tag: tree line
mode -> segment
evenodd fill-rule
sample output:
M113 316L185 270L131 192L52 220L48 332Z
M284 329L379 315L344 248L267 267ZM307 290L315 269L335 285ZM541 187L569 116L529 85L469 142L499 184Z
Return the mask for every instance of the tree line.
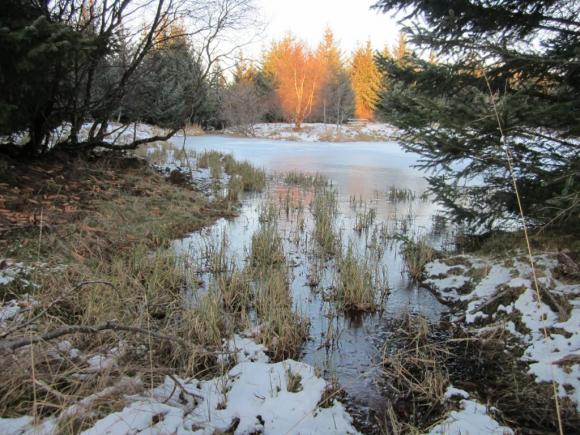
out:
M187 123L210 118L214 111L211 85L213 72L218 62L232 53L235 47L224 48L221 42L227 34L245 31L255 23L255 11L251 0L3 0L0 4L0 139L0 152L20 157L37 157L55 149L84 150L97 147L116 148L134 148L144 143L168 138ZM146 122L166 128L167 134L145 138L136 138L129 144L115 144L110 141L113 120L118 133L130 128L131 122Z
M247 29L256 24L252 0L6 0L0 4L0 127L0 153L23 157L37 157L57 149L84 150L100 147L122 149L134 148L144 143L168 138L190 123L216 129L231 127L249 135L257 122L285 121L294 123L297 130L307 121L341 124L350 118L375 119L380 117L376 110L386 77L380 71L375 50L367 42L348 57L339 47L331 30L327 28L319 45L313 49L296 37L289 35L271 45L257 62L246 60L236 46L224 48L219 45L228 33ZM138 121L165 128L168 133L121 144L110 143ZM396 47L383 49L382 54L400 63L408 53L405 37L402 33ZM238 55L231 72L226 70L234 54Z
M331 29L327 28L319 45L313 50L305 42L290 34L278 41L274 41L258 62L250 61L240 54L234 66L233 80L225 85L223 92L223 123L245 133L250 133L254 124L261 121L273 121L292 122L298 130L304 122L322 122L340 125L350 118L373 120L380 118L376 110L385 84L385 77L379 70L377 54L369 42L355 50L351 56L347 56L340 48ZM405 36L401 33L397 46L390 48L386 46L380 53L400 63L409 53Z

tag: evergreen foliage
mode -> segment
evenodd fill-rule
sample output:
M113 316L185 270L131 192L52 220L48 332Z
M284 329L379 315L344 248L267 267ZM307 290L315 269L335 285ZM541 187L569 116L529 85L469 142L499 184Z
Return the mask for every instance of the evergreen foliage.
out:
M69 117L65 109L69 105L74 92L73 75L74 67L92 57L105 55L108 51L99 38L89 32L79 32L63 23L53 21L42 6L43 2L33 2L18 0L3 0L0 4L0 90L0 135L9 135L13 133L28 130L30 138L26 152L32 154L48 147L48 134Z
M345 68L342 54L336 43L333 32L328 27L324 33L322 41L318 47L316 54L319 60L321 67L321 82L320 97L314 115L315 120L340 124L353 115L354 109L354 95L349 77Z
M148 142L167 139L187 123L204 120L219 124L219 87L212 83L212 68L217 60L227 55L222 46L223 33L240 31L248 23L254 22L252 2L245 0L217 0L210 2L199 0L144 2L137 0L5 0L0 3L0 151L18 157L36 157L56 149L83 152L97 147L131 149ZM117 144L112 130L120 131L135 121L147 122L166 128L164 133L134 140L129 143ZM137 30L135 20L138 15L143 18L142 27ZM121 126L110 128L113 121L121 122Z
M507 220L511 222L520 213L510 175L515 177L528 224L557 223L579 231L580 195L580 46L580 3L572 0L527 1L501 0L492 2L479 0L440 2L424 0L381 0L374 7L384 11L405 11L410 41L425 51L433 49L427 62L410 53L401 60L378 56L386 84L379 108L387 119L405 131L406 148L423 156L419 166L435 171L428 179L437 199L451 210L458 221L470 223L475 230L489 229Z
M350 72L350 76L355 97L355 114L358 118L367 119L374 119L374 115L375 109L379 100L379 93L381 86L381 75L375 62L373 51L369 42L364 46L356 50L353 56Z

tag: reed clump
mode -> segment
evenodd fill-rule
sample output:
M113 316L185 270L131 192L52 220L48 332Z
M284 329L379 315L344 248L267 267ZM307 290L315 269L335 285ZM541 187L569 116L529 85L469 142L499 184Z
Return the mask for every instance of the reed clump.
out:
M335 231L334 225L337 212L337 194L335 190L331 189L322 189L316 191L311 209L314 219L314 238L317 242L322 254L326 256L330 256L335 255L340 246L339 239Z
M436 251L423 239L415 241L410 239L407 239L403 242L402 253L405 264L405 269L409 277L414 281L420 281L423 275L426 264L432 261L436 258Z
M327 177L321 174L317 173L312 174L295 171L289 171L284 177L284 183L289 185L298 186L304 188L324 188L329 186L329 181Z
M221 164L222 154L216 151L203 151L197 155L197 167L199 168L206 169L219 165L221 169Z
M356 253L354 247L350 244L346 252L337 258L337 268L338 272L336 276L333 296L341 309L348 312L374 311L380 308L380 301L383 300L388 292L385 275L380 269L378 262L372 260L367 257L360 258Z
M374 223L376 218L376 208L368 208L365 206L363 210L356 213L355 220L354 230L359 234L364 231L368 231Z
M215 286L218 290L223 305L223 309L228 313L235 313L246 316L254 301L254 296L249 277L246 271L234 267L227 273L219 274L215 279Z
M289 358L297 358L308 335L308 322L294 311L291 298L287 271L283 268L267 268L260 271L256 281L256 312L260 321L259 332L256 339L267 347L269 355L275 360L281 360Z
M282 240L278 232L278 226L274 223L268 222L261 225L260 229L252 236L250 257L252 267L270 267L284 264L286 260L284 253L283 244Z
M267 179L265 171L255 167L247 161L237 162L232 170L230 174L240 176L242 187L243 192L262 192L265 188Z
M412 201L416 199L416 194L413 190L406 188L400 188L396 186L390 186L387 192L387 199L392 202L397 202Z

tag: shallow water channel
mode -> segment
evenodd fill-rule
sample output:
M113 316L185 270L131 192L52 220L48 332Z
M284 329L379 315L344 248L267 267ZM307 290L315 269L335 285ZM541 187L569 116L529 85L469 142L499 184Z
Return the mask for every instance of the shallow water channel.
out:
M436 215L440 210L432 200L422 194L428 188L423 174L412 168L418 157L406 152L395 142L359 143L323 143L289 142L214 136L199 136L186 139L186 149L198 152L213 150L233 155L236 160L248 160L255 166L263 168L272 176L264 193L241 196L240 216L230 220L222 219L212 227L176 242L177 249L195 256L200 254L211 240L226 238L230 254L243 266L249 254L252 236L260 227L260 217L271 200L279 206L278 229L283 238L295 310L310 321L309 338L303 349L301 360L320 369L327 379L336 381L347 392L349 408L363 421L384 408L384 399L381 390L380 355L386 340L393 334L389 321L407 312L419 313L435 321L446 310L428 290L420 288L408 279L400 251L400 237L389 237L396 233L412 239L425 238L435 246L445 245L450 239L449 231L438 229ZM315 242L311 235L313 220L309 205L313 197L312 189L284 184L282 175L290 171L322 174L330 180L336 192L338 210L335 228L344 250L351 245L359 256L378 254L378 265L389 292L380 302L382 310L356 315L342 313L326 295L336 272L332 259L316 258L311 247ZM356 229L357 224L372 209L375 216L364 229ZM313 269L318 273L317 285L312 285ZM175 144L181 147L183 139L175 138ZM407 195L395 195L395 191L411 192Z

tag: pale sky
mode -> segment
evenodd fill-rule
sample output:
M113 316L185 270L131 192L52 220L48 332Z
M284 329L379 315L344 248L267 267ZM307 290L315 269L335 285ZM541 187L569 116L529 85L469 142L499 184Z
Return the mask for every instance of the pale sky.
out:
M304 40L313 48L319 43L322 37L325 27L330 26L343 52L349 53L359 45L365 44L369 38L374 49L382 49L386 42L391 47L398 38L399 26L390 15L370 10L370 6L376 2L372 0L256 0L256 5L260 12L260 17L266 25L265 32L260 36L259 40L244 50L248 57L258 59L262 50L269 47L272 40L280 39L290 31L294 35Z

